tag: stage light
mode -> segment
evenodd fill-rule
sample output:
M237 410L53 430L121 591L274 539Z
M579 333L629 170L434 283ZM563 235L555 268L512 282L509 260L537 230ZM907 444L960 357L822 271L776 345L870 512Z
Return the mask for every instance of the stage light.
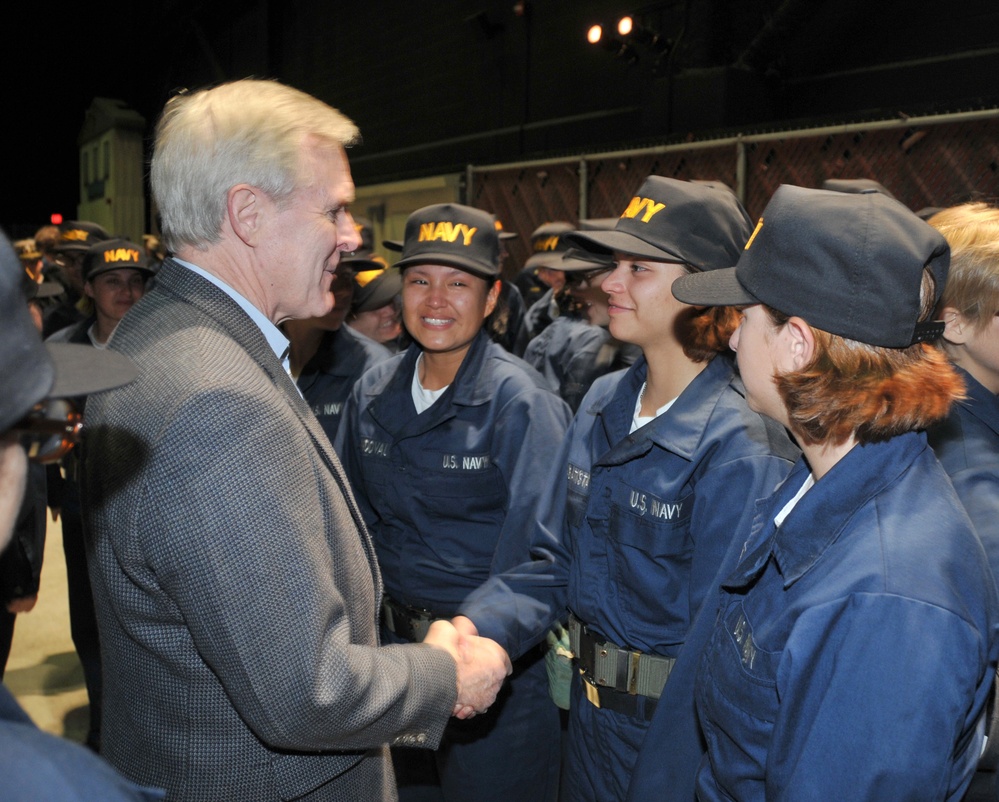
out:
M587 30L587 40L590 44L599 45L619 59L629 64L635 64L639 59L639 53L633 44L615 36L606 36L602 25L594 24ZM619 22L618 31L622 29Z
M627 37L632 33L634 26L634 22L632 16L624 16L618 21L617 30L622 37Z

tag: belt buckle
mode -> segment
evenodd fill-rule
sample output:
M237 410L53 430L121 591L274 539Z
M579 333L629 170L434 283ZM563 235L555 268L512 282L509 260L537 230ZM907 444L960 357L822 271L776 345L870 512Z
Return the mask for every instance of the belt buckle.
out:
M636 651L628 652L628 664L627 687L627 692L632 695L638 695L638 679L640 664L641 653Z
M581 680L587 701L597 708L601 707L598 687L589 680L582 669L579 669L581 677Z

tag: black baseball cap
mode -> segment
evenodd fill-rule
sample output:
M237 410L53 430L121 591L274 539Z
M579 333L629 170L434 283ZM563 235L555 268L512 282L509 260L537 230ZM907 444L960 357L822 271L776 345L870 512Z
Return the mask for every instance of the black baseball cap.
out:
M682 302L700 306L764 304L787 315L800 316L817 329L871 345L898 348L941 336L943 323L918 321L921 306L920 291L924 267L931 269L936 285L934 301L938 301L946 282L950 259L949 248L943 236L902 204L880 192L847 193L782 185L773 195L734 268L680 277L672 286L673 295Z
M426 206L413 212L407 220L401 258L396 264L400 271L417 264L441 264L457 268L486 279L496 278L499 272L499 239L494 216L487 212L459 204L446 203Z
M144 247L119 237L98 242L92 245L85 253L82 269L84 280L88 281L100 274L119 269L133 269L152 277L155 271L151 268Z
M562 220L557 220L538 226L531 235L531 253L524 265L524 270L536 270L540 267L546 267L550 270L574 271L579 270L592 270L594 266L592 258L585 257L579 248L571 248L565 235L575 230L575 226Z
M5 432L17 424L40 402L48 398L60 398L84 395L124 384L133 379L137 374L134 364L121 354L84 345L61 343L44 344L30 315L23 287L23 268L8 238L0 231L0 339L5 345L0 351L0 432Z
M57 296L65 292L65 288L57 282L51 281L44 281L40 283L33 279L25 272L22 279L22 290L27 301L40 300Z
M853 179L826 179L822 181L820 188L825 190L859 194L871 191L880 193L895 200L895 196L885 187L879 182L873 179L863 178L855 178Z
M569 246L563 255L560 270L569 273L592 272L599 269L613 270L616 265L613 252L602 250L585 250L581 248ZM614 229L618 218L584 218L579 221L578 231L605 231Z
M41 258L42 254L33 238L16 240L13 244L21 260L32 262Z
M354 278L355 287L350 310L355 313L369 311L381 308L389 303L401 292L402 286L401 272L396 268L379 267L366 270L361 270L355 273Z
M751 230L751 220L734 194L711 185L655 176L646 179L610 231L578 231L565 235L571 245L589 250L617 253L653 261L681 262L698 271L730 267L736 260Z
M498 238L501 240L509 240L517 238L518 234L515 232L505 230L503 225L499 218L494 216L494 225L496 229Z
M381 278L389 267L387 261L373 250L374 234L372 224L364 218L354 218L356 229L361 239L361 244L358 250L345 255L340 259L340 264L351 271L354 288L351 304L351 311L365 311L376 308L391 300L391 294L387 301L381 302L381 294L388 291L388 284L383 288ZM370 305L375 301L379 301L375 306ZM374 297L377 292L379 297Z
M66 221L59 226L59 239L52 249L58 253L72 252L83 253L96 243L111 238L107 231L98 224L90 221Z

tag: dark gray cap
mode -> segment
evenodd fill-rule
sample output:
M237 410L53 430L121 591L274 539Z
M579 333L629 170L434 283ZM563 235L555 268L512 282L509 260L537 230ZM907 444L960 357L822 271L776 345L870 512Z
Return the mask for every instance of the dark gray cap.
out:
M494 216L479 209L459 204L446 203L427 206L413 212L407 220L401 258L395 265L402 271L416 264L438 264L452 266L486 279L495 278L499 272L499 240Z
M943 323L919 321L923 272L926 267L934 274L937 302L946 282L950 260L949 247L941 234L896 200L873 190L857 194L781 185L771 198L735 267L678 278L671 287L675 298L685 303L702 306L764 304L787 315L799 316L820 330L875 346L900 348L941 336Z
M708 185L650 175L645 181L610 231L578 231L565 235L570 244L588 250L620 253L641 259L681 262L698 271L729 267L734 264L751 230L750 218L733 193Z

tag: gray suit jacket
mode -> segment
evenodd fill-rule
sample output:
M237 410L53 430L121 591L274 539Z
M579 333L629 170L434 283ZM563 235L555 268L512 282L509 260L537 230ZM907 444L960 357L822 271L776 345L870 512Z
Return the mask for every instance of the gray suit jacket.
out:
M167 260L152 289L121 322L111 345L139 365L139 377L127 386L89 397L83 453L89 561L100 628L104 673L103 753L127 776L144 784L166 787L172 800L380 799L396 795L385 743L437 746L456 697L455 666L448 654L428 646L378 646L378 601L383 590L372 545L331 445L256 325L226 294L191 271Z

